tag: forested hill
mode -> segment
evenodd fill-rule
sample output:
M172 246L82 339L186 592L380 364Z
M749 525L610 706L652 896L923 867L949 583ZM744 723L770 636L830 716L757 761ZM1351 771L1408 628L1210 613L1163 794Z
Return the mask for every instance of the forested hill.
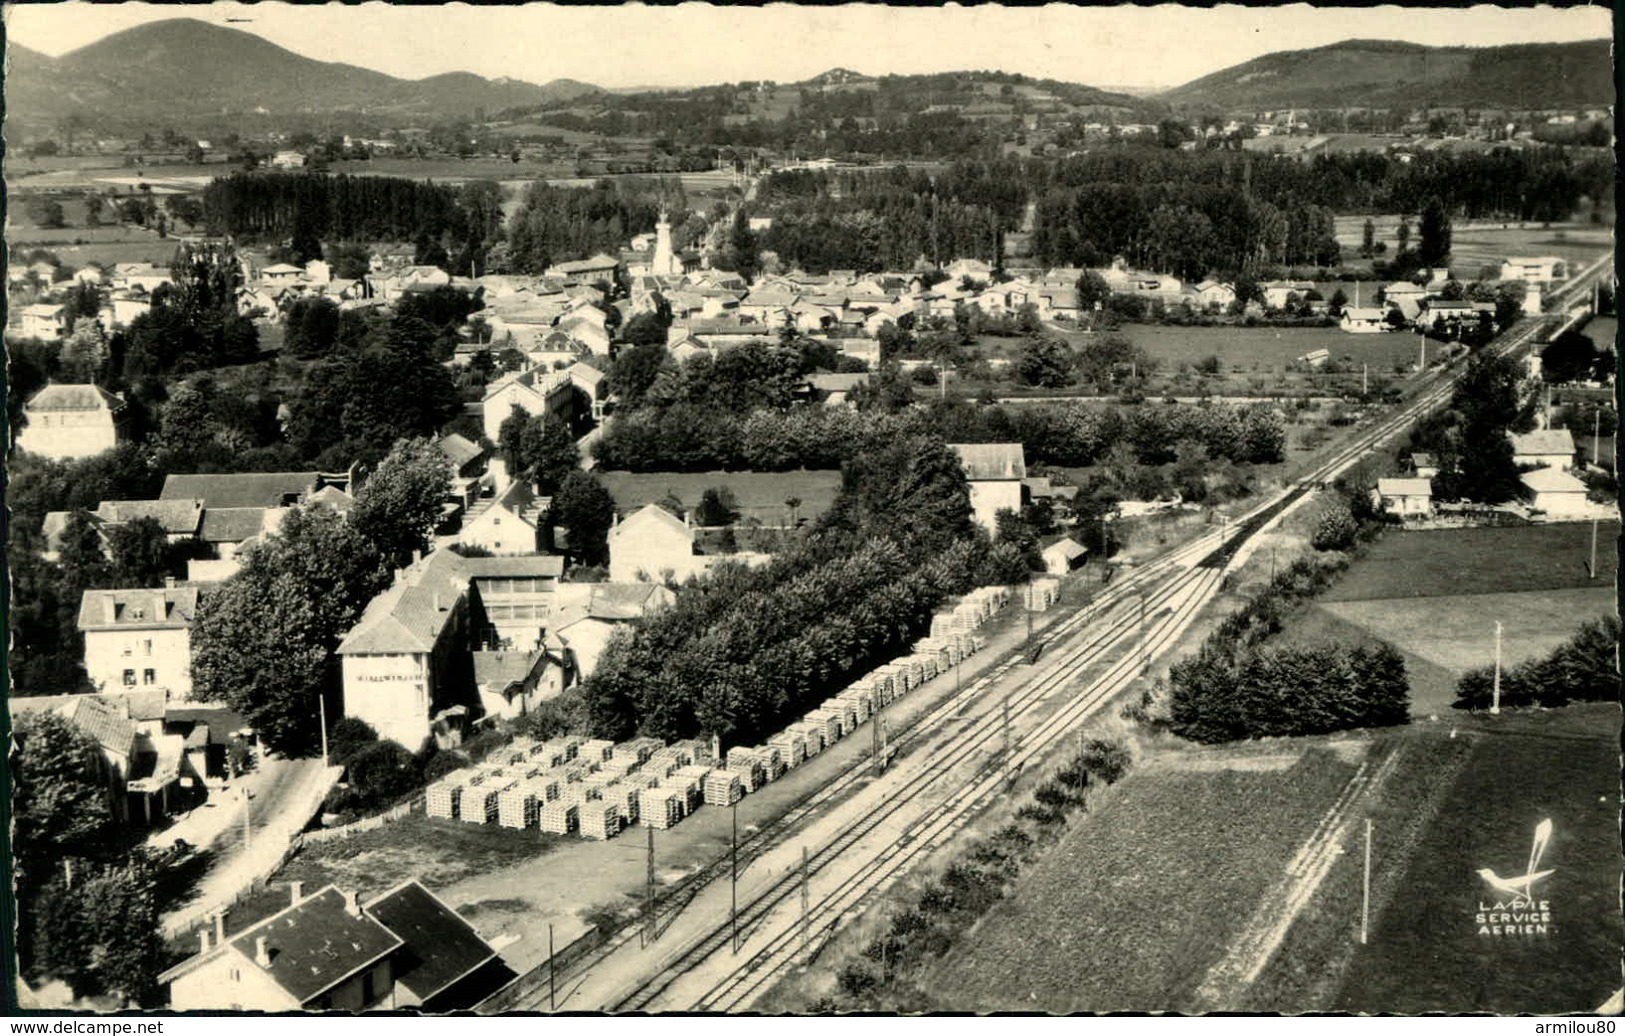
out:
M375 115L449 117L549 102L596 92L598 87L562 79L543 85L511 80L490 80L462 72L409 81L349 64L317 61L289 51L254 34L193 19L179 18L146 24L114 34L54 59L14 44L7 44L6 106L9 118L48 126L74 115L91 125L150 122L173 126L191 118L264 109L273 115L310 111L365 111Z
M1572 43L1515 45L1496 47L1431 47L1397 41L1351 40L1313 49L1276 52L1217 72L1159 95L1159 99L1181 109L1251 111L1284 108L1398 107L1449 106L1532 108L1606 107L1612 105L1615 94L1610 40L1602 39Z
M593 95L580 101L542 105L525 115L545 124L615 135L664 137L685 145L769 146L805 153L867 152L893 154L960 156L973 150L993 126L1000 130L1033 115L1047 122L1076 116L1079 120L1154 123L1169 113L1163 102L1083 85L998 72L972 71L919 75L870 76L844 69L833 69L801 83L741 82L691 89Z

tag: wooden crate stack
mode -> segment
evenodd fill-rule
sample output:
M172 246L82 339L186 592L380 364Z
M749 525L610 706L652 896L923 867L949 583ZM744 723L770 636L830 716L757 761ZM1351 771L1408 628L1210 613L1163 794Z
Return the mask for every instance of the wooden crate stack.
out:
M641 824L661 830L666 830L678 823L683 817L684 796L670 788L661 787L642 790L640 794L639 810Z
M788 768L794 768L802 764L807 757L807 747L805 737L795 732L792 727L769 739L768 743L779 749L782 758Z
M820 709L809 713L805 718L804 722L816 724L823 739L826 750L843 736L842 720L843 713L827 712Z
M811 759L826 749L826 729L825 724L807 719L791 725L786 731L802 739L804 759Z
M615 747L614 741L594 739L580 743L577 754L577 758L600 765L609 759Z
M633 739L616 747L616 756L626 753L632 755L641 763L645 761L656 752L662 750L665 746L659 739L647 737Z
M602 798L603 789L617 780L619 776L611 776L602 772L596 772L586 776L579 782L575 786L586 800L598 800Z
M704 803L704 783L710 772L708 767L701 765L691 765L680 768L672 777L672 782L682 782L671 784L674 788L679 787L683 790L685 797L685 813L691 814Z
M618 811L623 827L636 824L639 820L639 806L640 794L645 788L641 782L620 781L603 788L603 801L614 804Z
M467 823L492 824L498 821L498 801L501 794L518 783L517 779L504 777L487 780L478 785L465 789L460 801L459 819Z
M785 773L786 769L782 756L779 750L771 745L761 745L755 747L755 751L762 764L766 782L775 781Z
M426 814L431 817L446 819L455 819L461 791L476 775L470 770L462 769L451 773L427 788L425 794Z
M856 728L859 722L857 711L854 706L838 697L825 700L819 707L819 711L837 716L840 720L843 737L853 732Z
M693 738L672 743L670 747L681 754L686 752L693 765L707 765L714 766L720 764L721 760L715 757L713 750L713 744L710 738Z
M743 746L736 746L728 750L727 757L727 769L738 775L747 793L753 793L767 783L762 762L753 749Z
M558 834L568 834L579 829L581 799L573 795L562 795L559 799L547 803L540 808L538 815L538 825L541 831Z
M722 769L713 769L708 772L704 784L704 801L707 806L728 807L741 800L745 794L745 787L738 773Z
M859 723L867 721L873 713L874 707L874 697L873 692L860 686L855 685L840 693L837 697L848 705L854 712Z
M619 779L640 769L643 764L634 754L618 754L603 764L599 772L614 779Z
M528 826L531 809L532 785L530 780L516 783L500 792L497 797L497 823L504 828L522 829Z
M606 840L618 834L620 830L620 814L616 804L601 799L582 803L578 815L578 832L581 837L596 840Z

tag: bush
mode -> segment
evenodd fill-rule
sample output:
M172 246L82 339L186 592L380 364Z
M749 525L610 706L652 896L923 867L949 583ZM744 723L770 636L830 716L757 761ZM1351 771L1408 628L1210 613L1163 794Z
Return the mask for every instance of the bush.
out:
M459 751L442 751L431 757L423 768L423 779L425 784L432 783L455 771L470 765L470 759Z
M377 806L391 803L421 786L419 765L412 753L398 743L391 741L381 741L361 749L348 764L351 785L372 805Z
M365 721L355 717L345 717L335 724L328 736L329 760L336 765L345 765L363 749L378 742L377 732Z
M1346 503L1340 502L1329 507L1320 514L1311 538L1311 545L1318 551L1345 551L1353 545L1358 533L1358 525Z
M1622 620L1615 616L1607 616L1582 626L1576 635L1545 658L1529 661L1502 672L1501 705L1509 708L1536 705L1549 708L1560 707L1575 701L1616 701L1619 693L1619 677L1616 660ZM1468 672L1459 680L1455 709L1488 709L1493 703L1493 669L1485 668Z
M844 995L855 998L865 995L878 985L879 979L873 970L862 964L854 962L844 966L838 974L837 983L839 989Z

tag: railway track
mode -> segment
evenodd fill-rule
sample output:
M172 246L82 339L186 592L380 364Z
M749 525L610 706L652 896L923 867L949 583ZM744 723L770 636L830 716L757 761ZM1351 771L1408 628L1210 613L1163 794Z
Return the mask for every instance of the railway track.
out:
M799 872L774 873L769 865L747 890L737 919L742 942L758 941L745 960L708 985L690 977L730 945L734 928L726 916L660 960L653 976L624 985L592 1006L623 1012L650 1010L743 1010L799 960L816 930L820 947L862 903L944 842L1006 784L1006 773L1042 756L1080 722L1133 683L1152 658L1175 642L1223 582L1223 576L1253 537L1448 398L1453 389L1453 365L1421 375L1410 400L1309 473L1229 523L1155 559L1121 579L1092 603L1045 633L1047 641L1064 644L1006 699L1010 712L1019 715L1105 659L1140 628L1136 610L1122 607L1141 598L1157 618L1143 629L1144 647L1114 660L1105 672L1022 735L1019 747L1004 758L989 747L1004 737L1003 709L974 716L939 751L910 756L893 768L898 778L909 778L905 791L860 810L858 798L872 785L868 758L853 764L817 792L741 841L741 871L784 850L798 833L807 844L807 881L847 864L833 886L808 905L806 919L783 917L803 883ZM962 711L1018 665L1014 654L894 734L891 743L900 750L918 746L960 721ZM670 890L663 907L672 919L730 870L725 855ZM1535 339L1550 318L1540 318L1512 330L1491 348L1508 355ZM1589 287L1612 258L1605 255L1551 297L1558 302ZM590 958L578 972L590 970L638 935L630 931ZM850 821L822 815L826 806L853 795ZM944 796L941 807L908 817L928 797ZM952 778L980 755L984 757L970 777ZM536 1010L544 991L517 1006Z

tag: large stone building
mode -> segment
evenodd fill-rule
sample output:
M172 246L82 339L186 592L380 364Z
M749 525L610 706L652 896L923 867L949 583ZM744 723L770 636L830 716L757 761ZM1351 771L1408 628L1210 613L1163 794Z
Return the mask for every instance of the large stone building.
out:
M155 589L112 590L94 589L84 591L77 625L84 638L84 665L90 680L99 690L110 692L138 688L164 690L171 701L188 701L192 690L190 667L190 631L197 610L198 590L192 587L167 587Z
M996 532L996 513L1001 510L1010 510L1019 514L1023 504L1023 480L1026 476L1023 446L1019 443L991 443L987 444L952 444L948 447L957 454L965 470L969 483L970 499L976 521L991 534Z
M24 424L17 434L15 443L18 450L54 459L77 459L96 455L113 448L123 438L127 411L125 401L95 385L75 384L46 385L23 405Z

